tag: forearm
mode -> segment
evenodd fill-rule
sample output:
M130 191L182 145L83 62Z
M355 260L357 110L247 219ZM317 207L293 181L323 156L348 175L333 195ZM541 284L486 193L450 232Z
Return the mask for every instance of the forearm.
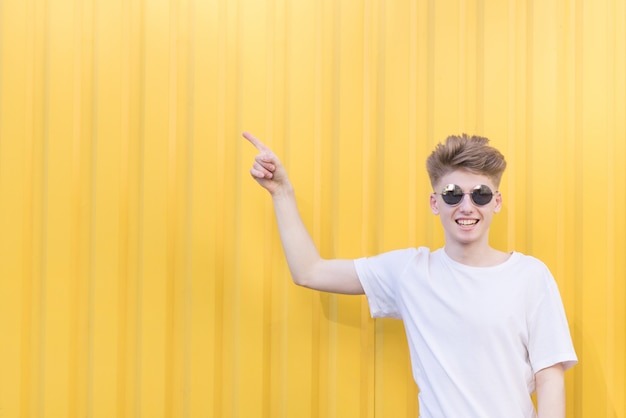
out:
M536 386L538 413L538 418L565 418L566 414L565 401L565 386L562 366L559 364L540 371L536 375Z
M353 260L325 260L321 258L317 249L299 214L292 186L280 161L273 152L254 136L246 133L244 136L261 152L256 158L250 173L257 182L271 194L273 201L280 236L286 257L294 282L299 285L322 291L349 294L363 294L363 289L357 275Z
M296 200L292 189L290 186L288 190L272 195L279 233L288 265L293 279L295 283L302 286L306 286L314 269L316 264L321 260L318 250L303 222L296 204Z

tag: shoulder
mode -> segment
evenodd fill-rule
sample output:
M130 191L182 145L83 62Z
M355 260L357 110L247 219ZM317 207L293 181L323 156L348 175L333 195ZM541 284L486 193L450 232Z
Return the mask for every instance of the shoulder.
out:
M558 288L557 283L548 266L538 258L520 253L513 253L517 258L512 275L517 277L518 281L520 278L532 296L537 297L541 297L547 294L558 294Z
M531 273L544 273L552 276L548 267L544 262L537 258L520 252L513 252L510 260L514 262L510 264L518 269L522 269L530 274Z
M382 269L396 271L404 270L407 266L422 263L427 263L433 253L428 247L422 247L414 248L410 248L398 249L385 252L372 256L356 259L355 262L357 269L367 266L374 269Z
M361 260L369 260L380 261L384 260L390 262L403 261L407 261L424 258L428 259L431 255L437 251L433 252L427 247L419 247L417 248L411 247L409 248L397 249L385 252L375 255L361 258Z

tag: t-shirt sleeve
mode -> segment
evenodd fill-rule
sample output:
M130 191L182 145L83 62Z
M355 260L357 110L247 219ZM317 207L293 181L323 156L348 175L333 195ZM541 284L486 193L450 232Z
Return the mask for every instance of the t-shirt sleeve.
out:
M372 257L361 258L354 261L358 277L362 285L368 301L371 316L375 318L401 318L401 313L398 307L397 299L398 283L401 275L415 254L416 249L406 249L388 252Z
M546 267L546 271L537 296L537 303L529 318L529 336L528 351L531 364L535 373L545 368L561 363L565 370L575 365L578 361L573 345L565 312L562 301L556 282Z

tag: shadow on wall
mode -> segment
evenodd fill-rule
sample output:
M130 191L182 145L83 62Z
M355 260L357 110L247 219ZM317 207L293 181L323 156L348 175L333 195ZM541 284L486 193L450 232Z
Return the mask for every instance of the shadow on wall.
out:
M574 393L568 395L574 397L575 412L581 416L602 416L618 418L616 403L622 404L626 401L624 398L624 394L617 400L610 395L617 392L615 390L609 391L608 380L607 373L613 373L609 370L607 370L608 364L603 364L603 359L609 358L598 348L597 337L589 335L585 336L581 325L576 321L573 328L576 335L583 336L577 341L582 341L582 346L576 346L579 362L570 372L575 374L575 382ZM589 393L583 396L582 391L583 374L584 376L585 385L591 385L595 388L594 393L597 396L603 396L603 399L588 399ZM598 410L598 406L606 405L606 411ZM593 411L587 411L587 409L593 405ZM586 397L584 405L582 401Z

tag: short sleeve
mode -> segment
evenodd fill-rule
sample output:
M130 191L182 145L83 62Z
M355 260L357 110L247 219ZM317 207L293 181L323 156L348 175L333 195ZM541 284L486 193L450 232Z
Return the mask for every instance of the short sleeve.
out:
M545 368L562 363L565 370L575 365L578 361L573 345L565 312L559 291L556 282L546 267L545 276L536 299L537 303L529 318L529 341L528 345L529 359L535 373Z
M358 277L362 285L368 301L371 316L375 318L401 318L401 313L399 309L397 301L398 281L404 271L416 254L418 250L411 248L412 249L397 250L381 254L373 257L361 258L354 261Z

